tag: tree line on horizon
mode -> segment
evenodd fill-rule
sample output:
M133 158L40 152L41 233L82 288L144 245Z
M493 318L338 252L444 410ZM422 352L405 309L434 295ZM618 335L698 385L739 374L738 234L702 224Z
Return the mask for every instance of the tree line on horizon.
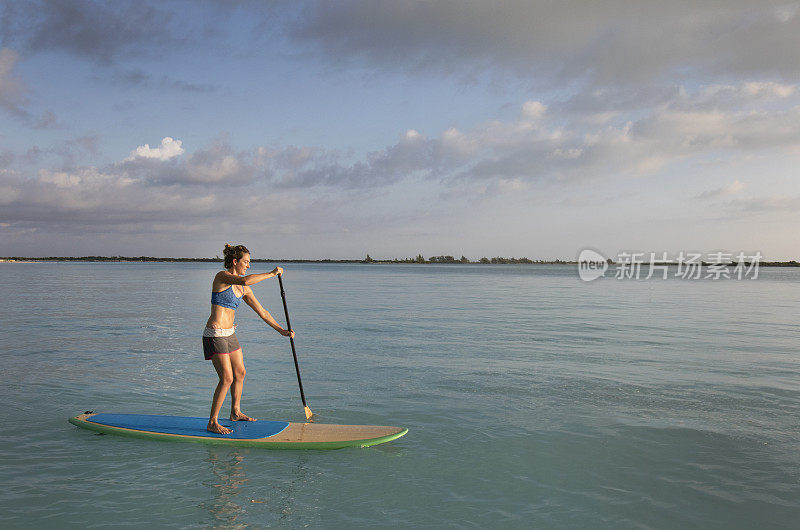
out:
M470 264L474 263L483 264L542 264L569 263L562 260L532 260L526 257L517 258L515 257L483 257L475 261L472 261L463 255L458 259L451 255L446 255L432 256L426 259L421 253L414 257L400 259L396 258L391 260L375 260L367 253L363 263L407 263L430 264Z
M532 260L526 257L517 258L495 257L483 257L473 262L463 255L458 259L451 255L433 256L426 259L421 253L414 257L399 259L374 259L367 253L365 259L307 259L285 258L252 258L253 263L391 263L444 264L557 264L566 265L578 262L558 259L550 260ZM0 262L29 261L54 261L67 262L72 261L95 262L223 262L219 256L212 258L163 257L143 256L103 256L93 255L91 256L72 257L66 256L34 257L12 256L0 257ZM759 261L759 267L800 267L800 263L796 260L787 261ZM609 265L614 265L613 261L608 259ZM709 264L705 262L701 263L705 266Z

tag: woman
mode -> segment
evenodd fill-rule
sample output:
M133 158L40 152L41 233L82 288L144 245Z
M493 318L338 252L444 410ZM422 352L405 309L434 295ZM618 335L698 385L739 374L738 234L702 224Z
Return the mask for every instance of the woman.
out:
M203 334L203 347L206 360L211 360L220 380L214 392L210 417L207 430L219 434L230 434L231 430L219 424L218 415L230 387L232 400L230 419L234 421L256 421L241 411L240 404L244 378L246 373L243 361L243 353L235 334L234 318L236 309L243 299L269 326L285 336L294 337L294 332L284 330L260 304L251 290L251 285L283 273L283 269L279 267L268 273L245 275L250 266L250 253L244 245L233 246L226 244L223 252L225 270L217 273L212 283L211 312Z

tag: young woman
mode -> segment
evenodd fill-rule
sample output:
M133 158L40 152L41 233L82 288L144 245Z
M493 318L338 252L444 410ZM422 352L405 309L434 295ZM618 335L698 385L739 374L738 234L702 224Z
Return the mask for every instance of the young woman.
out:
M229 388L232 400L230 419L236 421L256 421L241 411L240 404L244 379L246 373L243 361L243 353L235 334L234 318L236 309L243 299L269 326L285 336L294 337L294 333L283 329L261 305L252 292L251 285L283 273L283 269L279 267L268 273L244 275L250 266L250 253L244 245L233 246L226 244L223 252L225 270L217 273L212 283L211 312L203 334L203 347L206 360L211 360L220 379L213 396L211 412L207 430L218 434L229 434L231 430L219 424L218 416Z

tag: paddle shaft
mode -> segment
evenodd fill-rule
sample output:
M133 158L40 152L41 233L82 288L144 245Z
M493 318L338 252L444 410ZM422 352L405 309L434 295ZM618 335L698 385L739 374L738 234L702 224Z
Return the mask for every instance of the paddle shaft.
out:
M306 400L304 393L295 347L293 339L290 335L290 342L293 355L294 363L296 370L297 378L302 401L304 407L307 407ZM278 275L279 284L287 326L287 330L291 332L292 330L290 322L284 289L283 287L281 275Z

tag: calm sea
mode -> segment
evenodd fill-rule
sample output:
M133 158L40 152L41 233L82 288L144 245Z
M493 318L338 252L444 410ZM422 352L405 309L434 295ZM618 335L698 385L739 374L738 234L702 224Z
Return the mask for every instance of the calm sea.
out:
M757 281L601 280L584 284L572 266L471 266L286 264L285 287L308 403L322 423L404 425L410 432L399 440L373 448L332 451L272 451L157 442L100 435L69 425L67 417L86 411L206 416L217 377L202 355L200 335L208 315L213 264L134 263L0 263L0 351L3 357L0 504L3 527L91 527L115 523L169 527L303 527L440 526L500 528L569 527L728 528L797 527L800 520L800 269L762 269ZM303 420L289 342L264 324L244 305L237 317L248 373L242 409L260 419ZM273 278L253 287L262 304L283 322L278 284Z

